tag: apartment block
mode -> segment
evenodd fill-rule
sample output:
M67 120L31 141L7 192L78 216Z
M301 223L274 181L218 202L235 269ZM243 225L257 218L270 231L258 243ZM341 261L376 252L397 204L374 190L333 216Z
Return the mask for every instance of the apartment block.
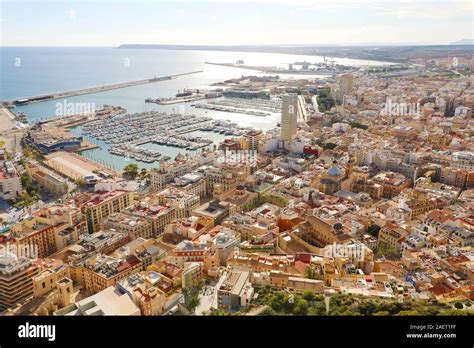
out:
M92 196L90 200L83 205L83 211L86 217L89 233L92 233L98 231L103 220L111 214L123 211L133 203L133 192L117 190L115 191L96 191Z

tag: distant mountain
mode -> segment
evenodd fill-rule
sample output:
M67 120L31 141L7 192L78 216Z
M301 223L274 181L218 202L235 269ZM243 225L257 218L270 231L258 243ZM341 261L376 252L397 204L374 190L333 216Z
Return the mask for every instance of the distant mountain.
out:
M460 40L450 43L450 45L474 45L474 39L464 39Z

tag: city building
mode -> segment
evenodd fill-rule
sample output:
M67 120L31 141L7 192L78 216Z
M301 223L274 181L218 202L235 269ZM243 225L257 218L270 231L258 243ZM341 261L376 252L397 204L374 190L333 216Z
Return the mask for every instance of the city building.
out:
M378 174L372 178L370 180L377 184L382 185L382 197L390 199L398 195L406 189L410 187L410 181L406 177L401 174L390 172L384 172Z
M226 202L221 202L215 200L204 204L193 210L192 215L199 217L211 218L214 226L220 224L223 220L229 216L229 213L232 208L233 204Z
M57 151L77 151L81 146L82 140L82 136L73 136L70 132L64 131L60 128L54 127L53 128L39 127L40 128L31 129L28 134L26 141L38 149L41 153L46 154Z
M151 228L152 234L155 237L161 234L164 230L167 225L173 222L176 218L177 210L173 207L157 205L152 202L146 201L142 201L130 207L124 212L133 217L143 219L151 224Z
M22 188L21 181L19 176L12 162L6 161L2 161L0 164L0 198L10 201L15 201L20 195Z
M286 142L290 143L295 135L297 131L297 121L298 117L297 112L298 109L297 100L298 102L297 95L293 94L285 94L281 96L282 102L281 127L281 139Z
M166 226L164 232L167 233L176 233L190 239L194 239L200 235L209 231L214 225L214 221L211 217L207 217L199 216L201 217L192 216L184 219L178 219L174 221Z
M191 216L193 210L197 208L200 204L200 197L199 195L177 189L173 187L168 187L152 196L158 205L174 207L176 211L176 218L179 219Z
M117 282L116 289L122 294L127 294L140 309L141 315L146 316L154 316L163 314L166 302L166 293L162 290L166 290L168 286L163 287L167 282L163 282L164 276L158 272L152 271L145 271L147 272L135 273Z
M218 289L218 307L227 310L237 310L248 306L254 294L254 290L250 281L250 272L246 271L232 271L227 274L227 276Z
M183 272L182 277L182 287L186 289L191 289L197 287L200 283L203 277L202 263L198 262L189 262L185 263Z
M42 296L51 291L57 288L57 282L61 279L69 276L68 266L59 260L50 260L46 259L41 266L38 274L32 278L33 284L33 296L38 297Z
M133 192L116 190L117 191L96 191L87 202L84 203L82 207L86 219L89 232L90 233L98 231L103 220L111 214L123 211L133 203Z
M14 254L3 251L0 257L0 311L15 307L18 304L23 302L33 295L33 278L38 274L39 270L38 266L31 259L24 257L18 257Z
M86 252L98 252L104 254L110 254L117 249L122 246L128 243L130 239L129 235L125 233L112 230L108 230L104 231L99 231L95 233L91 234L84 235L78 243L82 248Z
M129 296L122 294L111 285L103 290L78 302L71 304L53 313L54 316L133 316L140 316L140 309L132 300Z
M67 180L56 174L52 171L44 167L37 164L30 163L27 167L28 173L39 185L43 187L48 191L58 195L62 195L68 192L68 187Z
M104 229L113 229L117 231L125 234L129 236L130 240L136 239L141 237L147 239L153 237L153 232L151 222L142 217L131 215L122 212L120 213L112 213L103 221L102 225Z
M82 272L82 283L85 289L90 291L99 292L111 286L114 286L117 281L144 268L140 259L133 255L120 258L99 254L97 254L84 261L81 268Z

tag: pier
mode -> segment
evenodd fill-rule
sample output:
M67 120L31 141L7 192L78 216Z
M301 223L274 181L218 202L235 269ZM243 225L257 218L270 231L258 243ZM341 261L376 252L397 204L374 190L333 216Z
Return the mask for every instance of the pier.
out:
M26 97L5 101L3 101L3 104L11 106L12 105L23 105L32 103L65 98L81 95L92 94L111 90L124 88L158 82L169 80L179 77L203 72L204 71L200 70L196 71L178 74L160 77L155 77L147 79L138 80L119 83L104 85L69 91Z

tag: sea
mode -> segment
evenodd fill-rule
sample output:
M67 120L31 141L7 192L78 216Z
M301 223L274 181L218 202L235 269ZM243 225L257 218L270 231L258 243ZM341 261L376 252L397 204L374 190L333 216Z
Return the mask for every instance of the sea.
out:
M306 61L315 63L324 61L324 57L286 54L216 51L150 49L121 49L114 47L0 47L0 100L8 100L128 81L151 78L202 70L203 72L154 83L96 93L18 106L11 111L25 113L30 124L56 117L58 103L92 103L97 107L104 105L122 106L130 113L150 111L152 110L200 115L235 122L240 126L266 130L274 128L279 121L280 115L274 114L264 117L191 108L190 103L173 104L164 106L145 102L146 98L170 97L185 89L212 89L211 84L244 75L265 75L257 71L206 64L204 62L232 63L242 59L246 65L288 67L288 63ZM111 154L107 151L109 144L87 136L85 139L96 144L101 148L84 151L80 155L120 171L127 163L137 163L140 168L152 168L158 166L158 162L147 164ZM342 58L334 58L334 63L360 67L391 64L386 62L371 61ZM187 150L148 143L144 147L156 150L173 158L180 153L185 154ZM217 143L226 138L222 134L198 131L194 134L210 139ZM312 76L297 75L281 75L282 78L307 78ZM82 126L70 130L75 134L82 135ZM328 77L319 75L314 79L323 79Z

